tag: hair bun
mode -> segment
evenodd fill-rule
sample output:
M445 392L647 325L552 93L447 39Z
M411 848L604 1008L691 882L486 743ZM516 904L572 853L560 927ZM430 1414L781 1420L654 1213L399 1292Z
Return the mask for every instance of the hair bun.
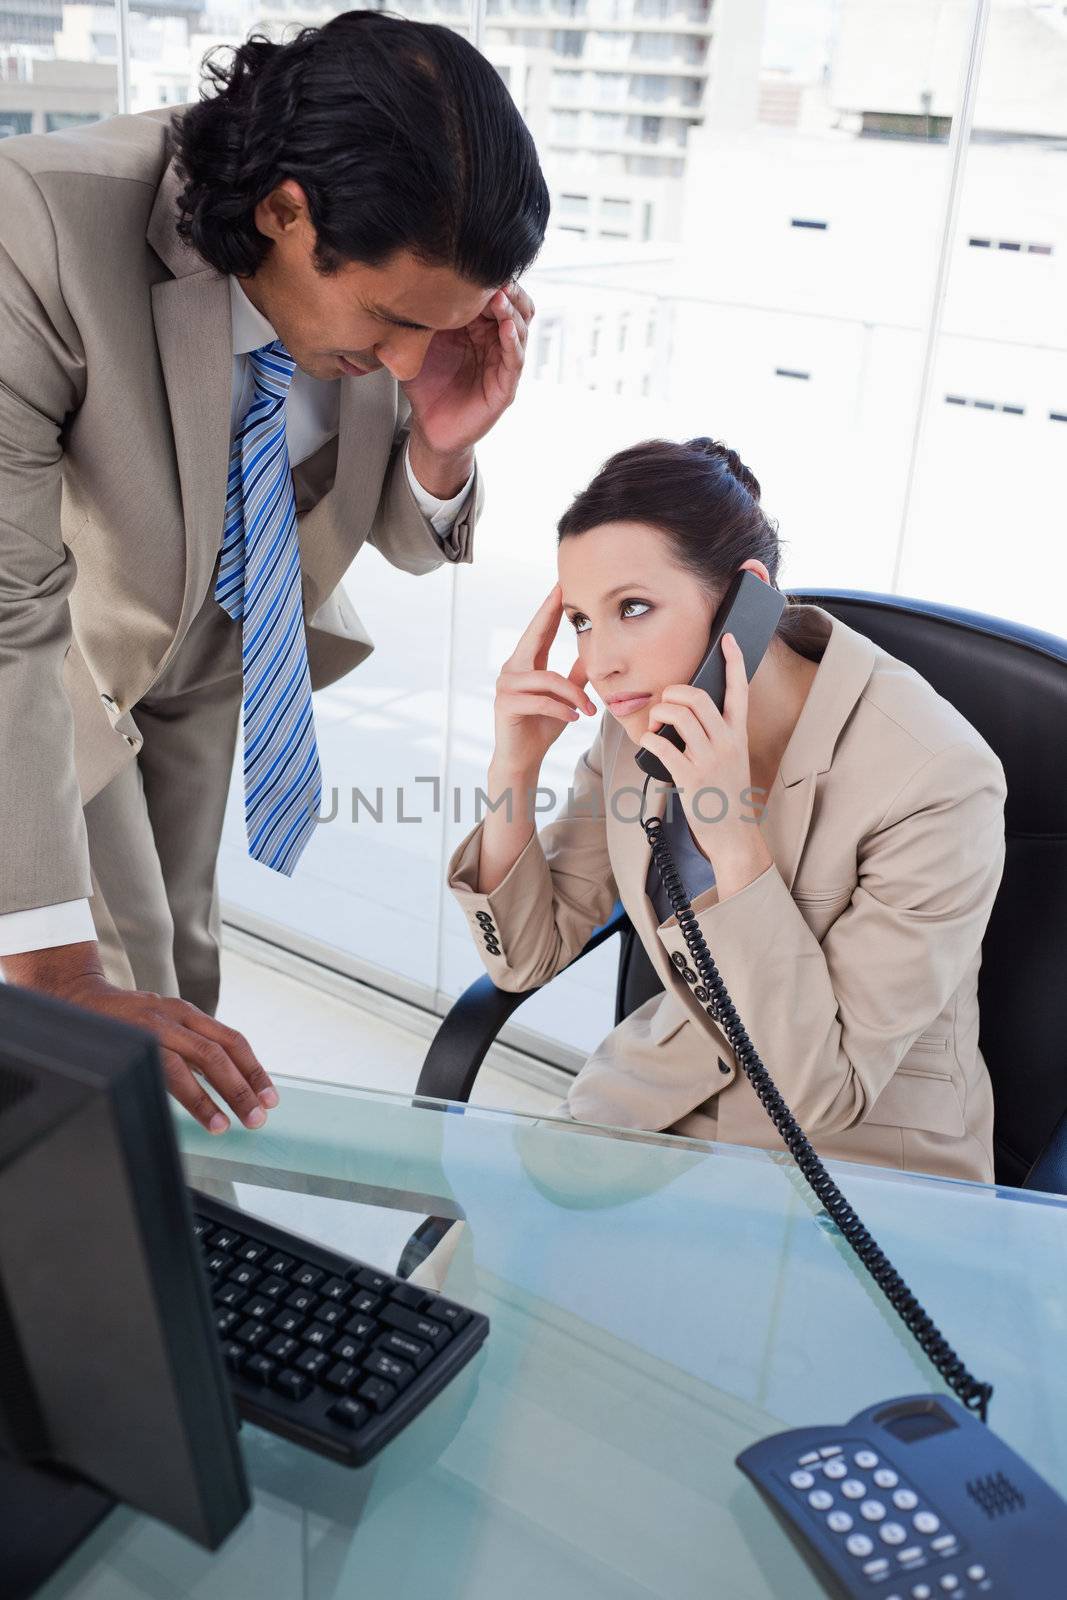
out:
M744 464L735 450L707 436L699 436L687 441L688 447L712 459L723 463L733 478L744 487L755 502L759 503L761 495L760 484L751 471Z

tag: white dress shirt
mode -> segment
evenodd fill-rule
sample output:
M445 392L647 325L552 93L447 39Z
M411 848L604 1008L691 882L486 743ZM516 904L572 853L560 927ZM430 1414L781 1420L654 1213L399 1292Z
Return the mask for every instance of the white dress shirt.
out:
M0 957L97 939L87 899L73 901L0 915ZM340 380L328 381L310 377L297 367L292 378L287 401L286 435L291 465L299 465L338 432ZM252 304L233 275L229 276L233 345L233 372L231 418L231 439L253 398L254 381L248 354L278 337L272 326ZM431 494L416 480L405 448L405 466L413 495L438 537L446 537L470 488L473 474L457 495L445 501Z

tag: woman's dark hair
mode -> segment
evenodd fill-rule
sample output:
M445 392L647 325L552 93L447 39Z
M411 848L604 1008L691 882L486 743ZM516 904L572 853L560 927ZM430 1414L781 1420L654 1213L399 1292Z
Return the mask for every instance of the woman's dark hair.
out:
M372 10L342 12L321 27L306 27L284 45L255 34L234 50L232 62L219 65L210 51L203 61L216 92L173 120L172 147L185 185L179 199L178 235L221 273L252 275L272 246L254 225L254 207L286 177L296 180L305 192L317 238L315 265L329 275L351 260L378 267L402 248L429 265L445 266L480 288L504 285L531 264L543 243L550 203L532 138L499 74L472 45L444 26L408 21Z
M612 521L649 523L666 535L677 563L692 573L715 599L719 599L744 561L754 557L763 563L775 588L781 555L777 524L762 509L760 484L734 450L705 436L680 443L656 439L644 442L611 456L558 522L559 542ZM789 595L775 636L807 659L820 661L826 641L825 623L799 607L804 603Z

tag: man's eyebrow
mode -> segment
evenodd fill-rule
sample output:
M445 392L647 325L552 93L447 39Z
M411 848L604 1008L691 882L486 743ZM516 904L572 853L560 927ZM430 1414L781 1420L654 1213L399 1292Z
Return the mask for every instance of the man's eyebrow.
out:
M427 326L401 317L383 307L373 305L369 307L373 314L398 326L419 331L431 331Z
M645 584L631 581L618 586L610 591L604 596L605 600L610 600L624 593L647 588ZM579 607L574 606L569 602L563 601L565 608L579 610Z

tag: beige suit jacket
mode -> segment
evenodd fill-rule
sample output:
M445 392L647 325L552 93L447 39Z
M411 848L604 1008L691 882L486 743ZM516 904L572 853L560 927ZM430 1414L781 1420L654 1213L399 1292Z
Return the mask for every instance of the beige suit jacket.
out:
M208 591L224 520L233 367L229 282L179 241L174 229L179 183L164 146L172 107L54 134L12 137L0 144L0 829L0 913L84 898L92 892L81 808L133 758L140 741L130 712L173 658ZM411 493L401 456L410 408L388 370L341 383L339 434L294 470L312 683L320 688L358 665L374 647L339 583L365 541L407 572L426 573L447 560L469 562L481 488L476 480L443 546Z
M819 608L808 608L824 620L829 639L759 822L774 865L720 905L714 887L693 901L701 930L748 1033L788 1103L820 1153L845 1159L987 1181L992 1179L992 1100L989 1076L978 1047L977 983L981 944L1003 869L1005 780L1001 763L973 727L916 672ZM634 760L636 748L610 715L605 715L592 747L578 764L565 811L535 837L491 895L476 893L482 822L456 847L447 876L494 984L512 992L542 985L570 961L620 898L664 986L665 994L646 1003L614 1029L590 1057L568 1092L569 1114L580 1120L781 1149L781 1142L713 1018L675 917L659 925L645 889L650 850L636 816L644 777ZM663 815L668 789L652 782L645 815Z

